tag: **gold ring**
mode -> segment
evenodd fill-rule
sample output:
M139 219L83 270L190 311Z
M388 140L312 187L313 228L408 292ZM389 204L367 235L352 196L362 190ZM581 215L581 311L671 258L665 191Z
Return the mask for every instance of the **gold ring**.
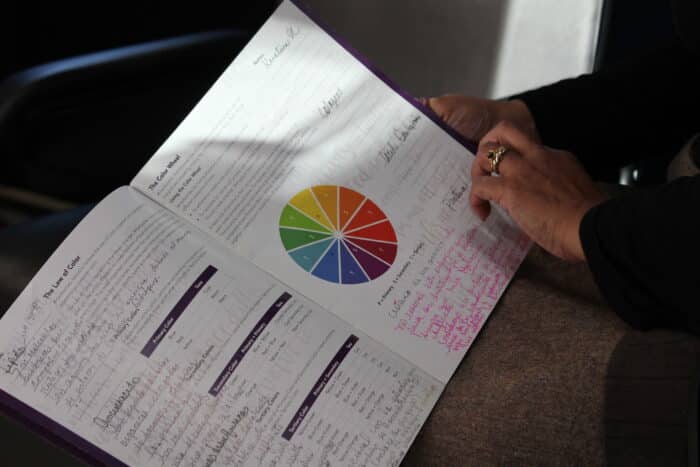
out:
M498 148L488 151L487 159L489 159L491 167L491 173L498 175L499 173L499 165L503 159L505 154L509 149L504 146L499 146Z

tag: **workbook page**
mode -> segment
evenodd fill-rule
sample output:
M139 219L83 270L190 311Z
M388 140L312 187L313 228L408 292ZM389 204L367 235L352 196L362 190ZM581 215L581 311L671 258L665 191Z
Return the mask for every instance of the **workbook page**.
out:
M58 249L0 321L0 405L80 449L95 462L144 466L227 465L259 466L398 465L440 395L442 383L248 262L220 249L188 223L129 188L121 188L96 207Z
M227 246L351 324L372 336L443 382L448 380L480 330L527 251L530 242L499 209L484 224L468 208L472 154L458 140L351 53L294 4L286 0L239 55L204 98L131 183L142 192L197 225Z

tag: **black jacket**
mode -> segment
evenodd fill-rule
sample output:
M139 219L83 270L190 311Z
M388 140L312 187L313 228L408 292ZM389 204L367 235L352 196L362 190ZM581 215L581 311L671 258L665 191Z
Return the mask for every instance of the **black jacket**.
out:
M700 1L677 1L672 3L678 41L647 56L592 74L564 81L516 96L525 101L533 115L544 144L573 151L593 176L610 167L619 167L634 160L650 156L666 157L678 151L694 133L700 132L700 31ZM614 309L631 325L644 329L659 326L680 327L700 335L700 176L682 179L659 187L637 191L606 202L592 209L585 215L580 228L581 241L591 270L601 290Z

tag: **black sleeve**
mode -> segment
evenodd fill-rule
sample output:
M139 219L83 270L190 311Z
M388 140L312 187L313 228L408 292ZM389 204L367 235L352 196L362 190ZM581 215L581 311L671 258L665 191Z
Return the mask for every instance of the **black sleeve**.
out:
M603 295L622 318L634 327L645 329L658 326L683 328L700 335L700 177L696 176L683 178L668 184L612 199L590 210L584 217L580 226L580 236L588 264Z
M670 158L695 133L700 131L700 33L697 27L700 9L697 2L676 0L673 4L679 42L650 54L593 74L567 80L513 97L522 99L530 109L544 144L574 152L593 176L642 158L657 157ZM590 210L580 224L580 237L588 264L602 293L622 318L635 327L645 329L661 326L682 328L700 334L700 175L612 199Z
M522 99L530 109L543 142L547 146L569 150L575 154L594 178L604 170L623 166L632 161L648 157L669 157L677 152L692 135L700 129L700 58L678 43L651 54L596 73L566 80L512 97Z

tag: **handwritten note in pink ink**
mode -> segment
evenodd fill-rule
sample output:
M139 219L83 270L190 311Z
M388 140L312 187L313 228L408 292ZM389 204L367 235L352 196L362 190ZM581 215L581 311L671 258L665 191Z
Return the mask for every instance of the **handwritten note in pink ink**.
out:
M528 237L499 217L487 229L477 225L461 235L450 231L445 239L435 248L428 267L424 269L419 280L414 281L417 285L398 314L397 331L439 343L447 353L463 351L470 346L531 245Z

